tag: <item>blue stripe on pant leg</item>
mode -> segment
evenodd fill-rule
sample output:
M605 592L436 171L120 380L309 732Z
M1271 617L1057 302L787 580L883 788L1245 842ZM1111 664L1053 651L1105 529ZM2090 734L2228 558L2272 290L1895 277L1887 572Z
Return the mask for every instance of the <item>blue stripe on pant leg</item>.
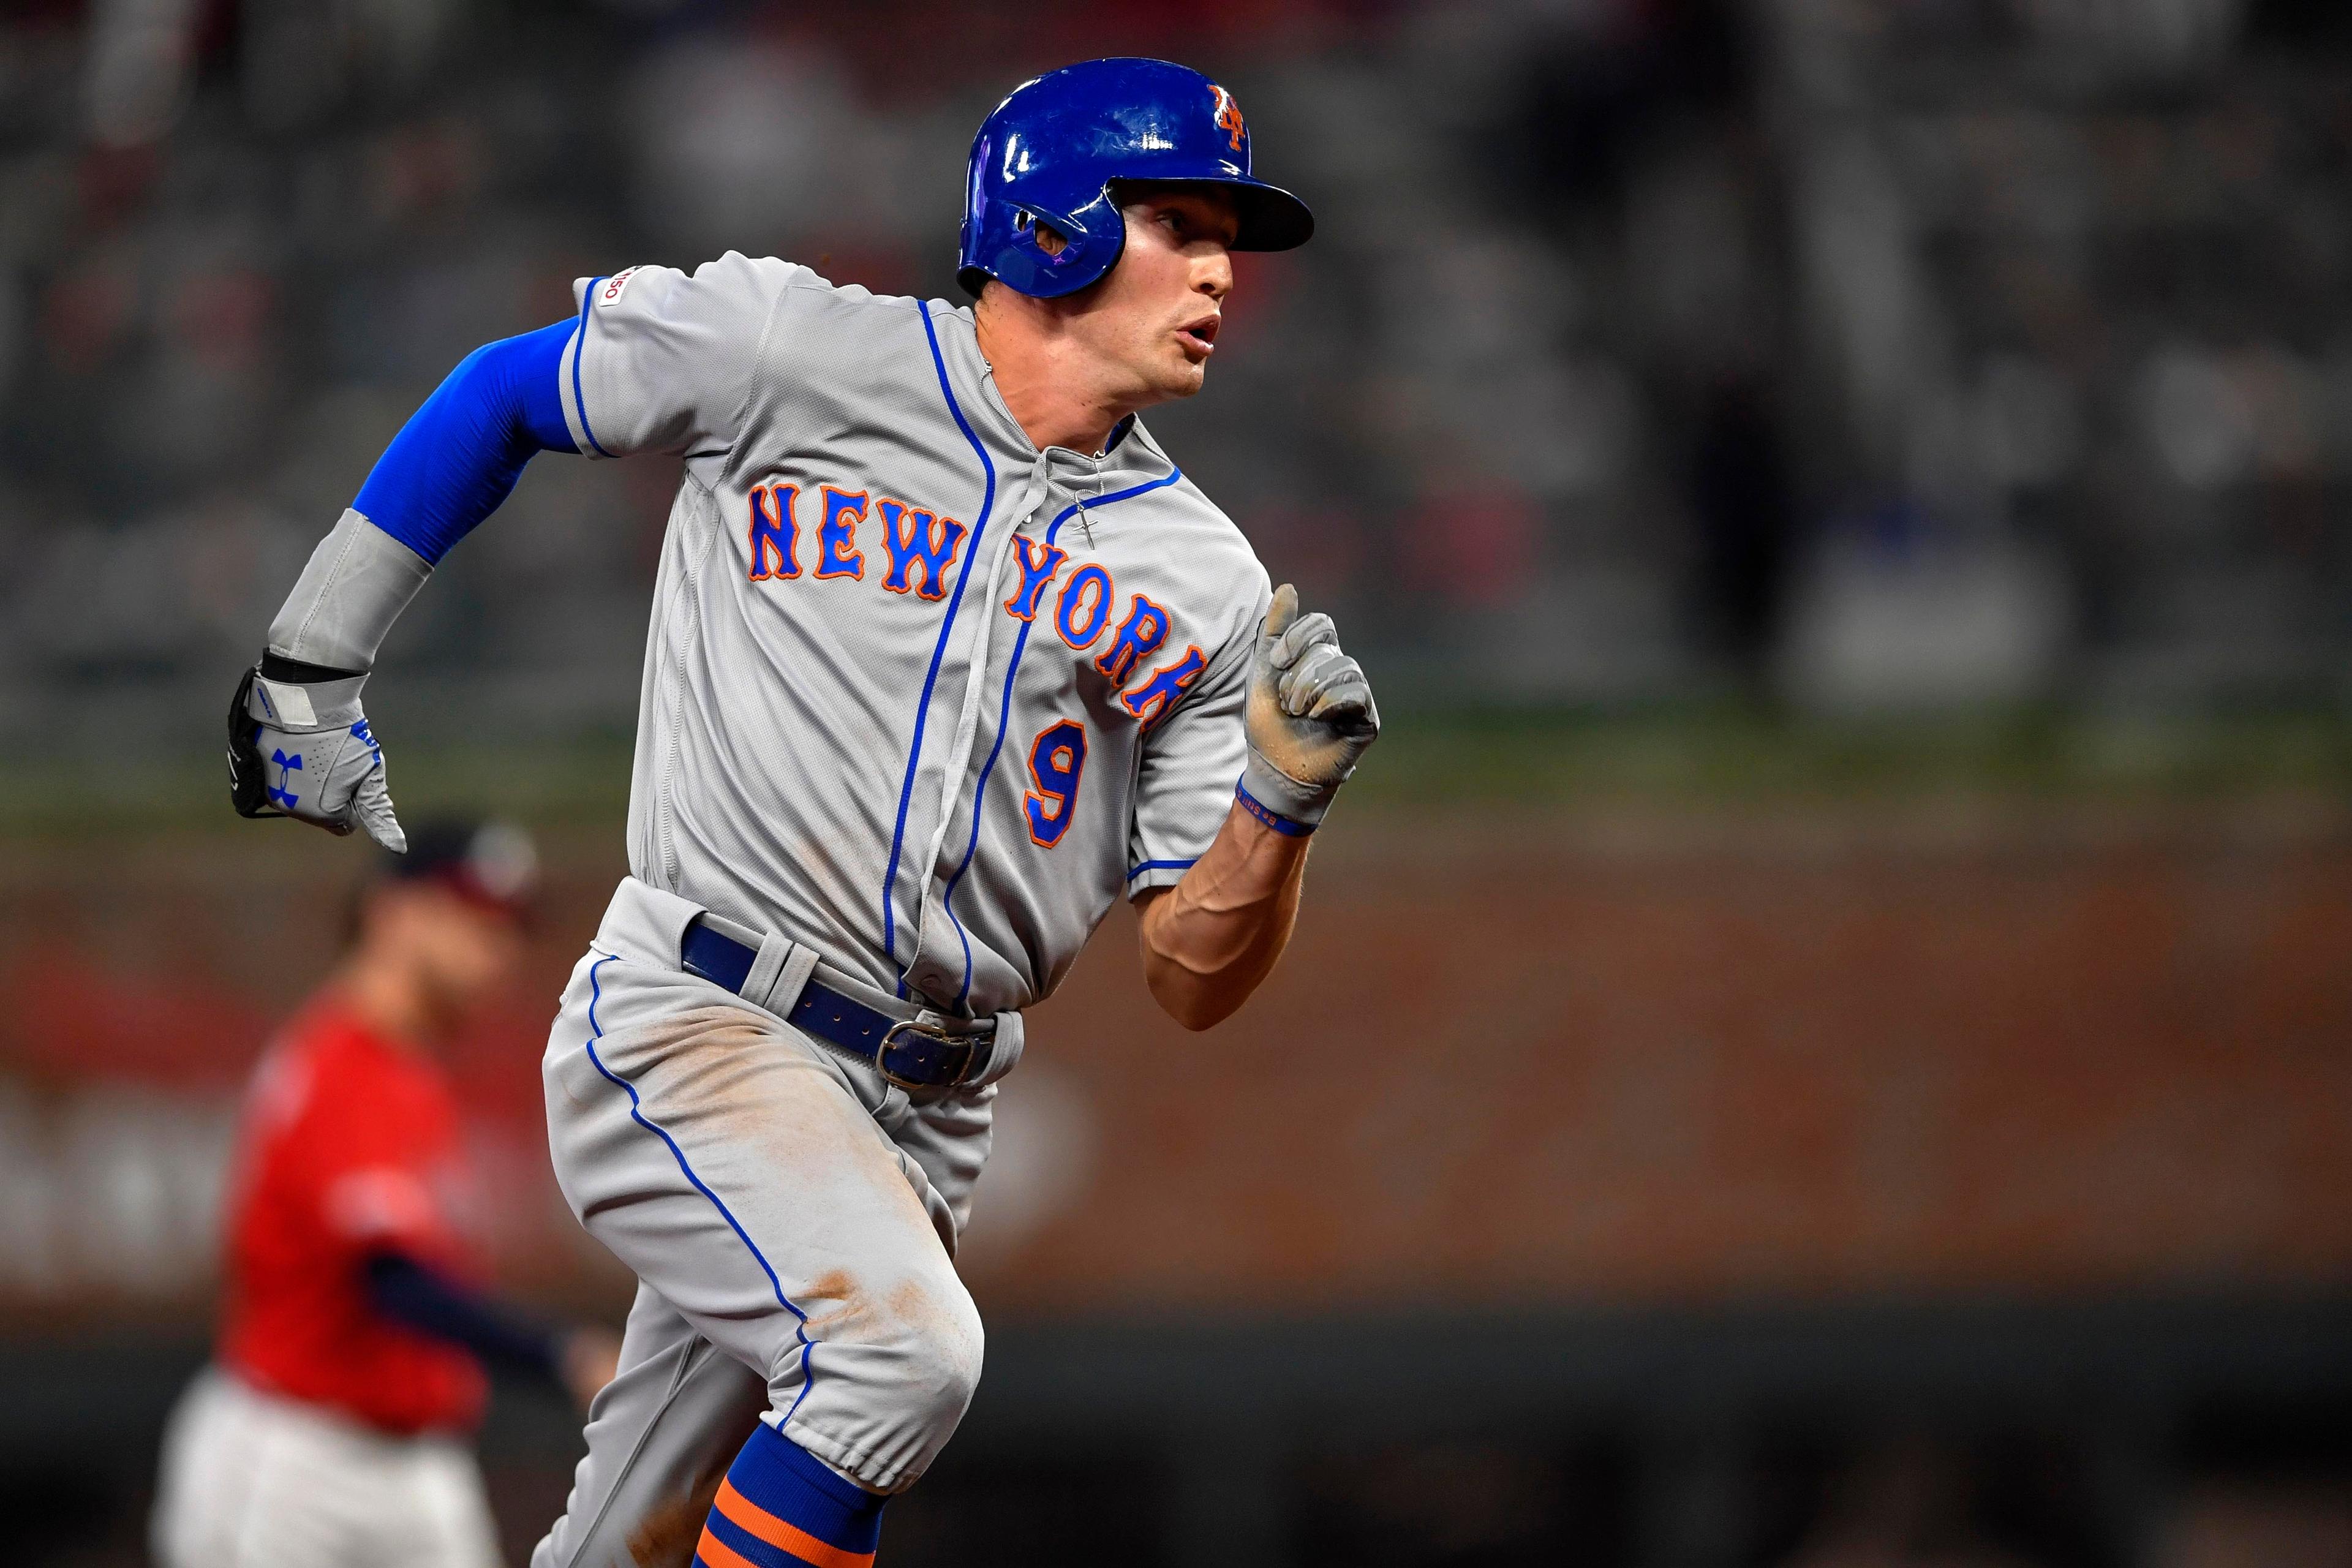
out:
M625 1090L630 1100L632 1119L662 1140L688 1181L714 1206L749 1250L768 1279L776 1300L794 1317L801 1351L803 1386L783 1419L788 1422L813 1386L812 1342L806 1333L807 1315L787 1298L775 1271L730 1209L696 1173L673 1137L644 1114L637 1089L604 1063L594 1046L603 1034L595 1011L601 997L601 969L614 959L608 954L591 967L592 997L588 1011L592 1030L585 1048L598 1073Z

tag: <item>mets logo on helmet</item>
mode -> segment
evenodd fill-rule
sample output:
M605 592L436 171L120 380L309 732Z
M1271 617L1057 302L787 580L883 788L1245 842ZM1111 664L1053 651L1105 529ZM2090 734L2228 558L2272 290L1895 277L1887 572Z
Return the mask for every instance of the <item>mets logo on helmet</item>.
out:
M1214 123L1230 133L1231 147L1236 152L1240 151L1246 132L1244 118L1233 95L1222 87L1211 83L1215 106Z

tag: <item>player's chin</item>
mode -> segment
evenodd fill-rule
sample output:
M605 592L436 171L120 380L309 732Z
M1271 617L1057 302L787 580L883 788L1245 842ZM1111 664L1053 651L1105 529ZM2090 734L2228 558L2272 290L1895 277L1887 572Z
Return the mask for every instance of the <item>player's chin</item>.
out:
M1163 363L1158 380L1158 390L1163 399L1175 399L1189 397L1200 392L1205 384L1207 367L1206 359L1195 361L1181 353L1171 362Z

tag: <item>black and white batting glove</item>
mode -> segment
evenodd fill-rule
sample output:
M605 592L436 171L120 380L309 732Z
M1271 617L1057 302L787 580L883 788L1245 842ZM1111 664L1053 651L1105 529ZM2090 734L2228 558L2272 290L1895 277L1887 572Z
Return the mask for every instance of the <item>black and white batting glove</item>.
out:
M365 672L333 669L268 654L243 676L227 715L231 799L239 815L248 817L290 816L341 836L359 828L388 850L404 853L406 845L388 792L383 753L360 708Z
M1380 720L1369 684L1358 662L1341 651L1330 616L1319 612L1299 617L1296 589L1286 584L1275 590L1255 648L1244 723L1249 753L1240 786L1244 800L1304 831L1318 825L1335 795L1379 733Z

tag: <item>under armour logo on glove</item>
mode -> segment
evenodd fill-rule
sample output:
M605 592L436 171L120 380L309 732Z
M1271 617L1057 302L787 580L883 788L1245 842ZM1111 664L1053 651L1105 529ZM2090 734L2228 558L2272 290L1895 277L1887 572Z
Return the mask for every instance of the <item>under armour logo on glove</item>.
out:
M362 829L383 847L399 853L406 847L387 789L383 750L358 702L364 673L307 670L334 679L291 679L261 673L276 655L268 655L246 672L231 702L229 758L232 804L242 816L289 816L341 835Z
M266 792L268 799L290 811L298 803L298 796L285 787L290 773L303 769L303 758L299 752L289 757L281 748L272 751L270 762L278 770L278 782L270 785Z

